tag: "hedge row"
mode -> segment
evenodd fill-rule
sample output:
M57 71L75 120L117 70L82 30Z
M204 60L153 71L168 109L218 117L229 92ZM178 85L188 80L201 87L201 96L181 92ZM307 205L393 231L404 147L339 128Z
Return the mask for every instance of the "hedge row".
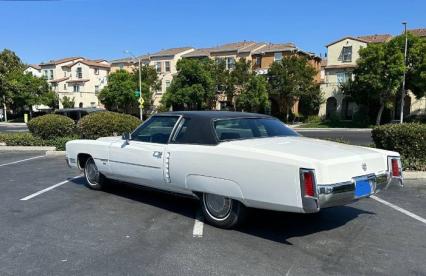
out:
M51 139L43 139L39 137L35 136L30 133L0 133L0 142L4 143L8 146L54 146L58 150L65 150L65 143L71 140L79 139L79 136L58 137Z
M39 138L45 140L50 140L63 137L76 136L87 139L96 139L100 137L107 136L120 135L124 132L130 132L136 128L141 122L139 119L130 115L105 111L92 113L82 118L77 124L71 119L62 115L50 114L32 119L28 124L29 131L33 134L33 139ZM35 139L32 141L36 143Z
M415 170L426 170L426 124L414 123L408 123L404 124L391 124L375 127L372 132L372 137L376 147L379 148L399 152L401 155L404 169Z

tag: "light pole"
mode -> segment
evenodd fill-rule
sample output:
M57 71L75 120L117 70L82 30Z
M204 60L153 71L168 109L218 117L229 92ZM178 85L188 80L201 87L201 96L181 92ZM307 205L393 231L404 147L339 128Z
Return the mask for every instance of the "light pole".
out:
M404 67L403 78L401 95L400 112L400 121L401 125L403 123L404 109L405 91L406 72L406 68L407 52L407 46L408 42L407 33L407 22L402 22L402 23L404 26L405 41L404 56Z
M142 93L141 88L142 84L141 77L141 59L140 57L136 57L133 53L127 50L126 49L125 53L128 54L133 57L133 58L138 60L139 72L139 95L140 113L140 120L143 120L143 105L141 99L142 101Z

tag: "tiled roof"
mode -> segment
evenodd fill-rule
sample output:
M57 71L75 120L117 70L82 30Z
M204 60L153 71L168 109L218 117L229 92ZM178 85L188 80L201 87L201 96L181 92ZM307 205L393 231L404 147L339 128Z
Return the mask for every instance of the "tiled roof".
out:
M82 57L67 57L69 58L65 58L56 60L51 60L47 62L43 63L40 64L40 66L52 65L56 65L71 61L77 60L78 59L82 59Z
M236 51L240 52L240 51L244 52L248 50L251 47L258 45L258 43L251 41L245 41L241 42L237 42L225 44L215 47L210 51L214 53L219 52Z
M407 30L407 31L416 36L422 37L426 37L426 28L421 28L417 29L413 29Z
M240 53L256 51L258 49L267 45L266 43L256 43L249 45L237 51Z
M96 62L92 60L88 60L84 59L85 60L80 60L73 63L62 66L63 67L72 67L76 64L78 63L82 63L92 67L98 67L107 68L107 69L111 67L110 64L107 64Z
M356 66L356 64L343 64L339 65L330 65L325 67L326 69L341 68L355 68Z
M209 57L210 55L210 53L213 48L201 48L199 49L195 49L194 51L187 53L183 55L181 56L185 58L196 57Z
M388 42L392 37L392 35L388 34L374 34L376 35L372 35L358 36L357 38L368 42L369 43L381 43Z
M297 49L295 45L296 44L290 43L274 44L270 43L255 51L253 54L260 54L272 52L289 51L293 50L297 50Z
M82 82L86 82L91 80L88 79L75 79L71 80L68 80L67 83L71 83Z
M152 57L156 57L169 56L173 56L175 55L194 48L190 47L180 47L178 48L173 48L162 50L151 55L149 56Z
M30 64L26 67L29 68L27 67L31 67L37 70L41 70L41 67L37 64Z
M131 63L136 61L138 59L136 59L132 57L127 57L125 58L118 59L112 60L110 62L111 64L120 63ZM142 55L136 58L140 58L142 60L149 60L150 56L146 54L147 55Z
M47 82L53 83L57 83L61 82L70 78L71 77L64 77L62 78L50 80Z

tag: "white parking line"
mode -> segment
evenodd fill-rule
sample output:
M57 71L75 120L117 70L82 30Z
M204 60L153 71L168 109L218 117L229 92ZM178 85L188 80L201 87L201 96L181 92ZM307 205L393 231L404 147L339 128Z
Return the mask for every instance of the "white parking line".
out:
M196 215L193 230L193 237L195 237L199 238L203 236L203 230L204 222L203 224L204 219L202 214L201 211L198 211Z
M79 175L69 179L53 185L49 187L37 192L20 199L20 200L25 201L33 198L46 192L58 187L67 183L71 181L72 180L82 177L82 176Z
M5 166L19 163L31 160L41 158L46 156L44 155L40 156L37 156L29 158L16 161L8 163L2 164L0 164L0 168L1 167Z
M426 219L419 216L411 212L393 204L375 196L371 196L369 197L377 201L394 209L400 212L417 220L425 224L426 224Z

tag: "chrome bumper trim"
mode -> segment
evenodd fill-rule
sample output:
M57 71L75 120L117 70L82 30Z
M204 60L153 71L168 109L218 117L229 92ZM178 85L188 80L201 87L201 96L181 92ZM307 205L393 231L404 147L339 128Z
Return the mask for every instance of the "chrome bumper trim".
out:
M359 199L355 195L355 181L356 177L350 181L339 183L323 185L319 184L317 188L318 192L319 207L324 208L348 204ZM396 184L403 185L403 177L394 178L396 177L390 177L390 173L387 172L382 174L376 175L367 175L361 177L366 177L370 180L372 191L371 195L375 194L385 189L390 185Z

